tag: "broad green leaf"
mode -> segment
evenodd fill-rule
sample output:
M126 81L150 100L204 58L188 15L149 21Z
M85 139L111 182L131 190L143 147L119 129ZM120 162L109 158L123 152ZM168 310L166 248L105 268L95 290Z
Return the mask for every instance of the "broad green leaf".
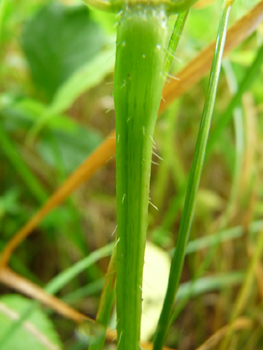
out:
M31 313L30 311L27 319L22 322L12 334L13 335L6 339L5 335L10 331L11 327L16 327L15 323L19 321L20 316L24 314L28 310L30 310L33 302L21 296L13 294L14 295L6 295L0 298L0 339L1 347L5 350L26 350L30 349L39 350L57 350L62 349L62 345L56 332L55 331L51 322L47 317L39 308L35 308Z
M100 28L95 22L90 19L88 7L84 6L67 7L59 3L50 2L28 21L24 28L21 39L21 45L27 59L33 80L36 85L44 94L47 99L51 100L58 87L74 72L84 64L96 56L105 44L106 40Z
M44 125L50 122L50 120L70 107L77 98L84 92L99 83L109 72L113 71L114 63L114 49L104 51L96 56L93 60L90 61L78 70L66 81L61 86L56 93L51 104L43 111L36 123L29 133L29 138L34 138Z
M94 86L100 82L109 72L113 71L114 65L114 49L105 51L98 55L92 60L87 63L66 81L60 88L57 92L51 105L48 109L49 114L61 112L70 107L77 97L86 90Z

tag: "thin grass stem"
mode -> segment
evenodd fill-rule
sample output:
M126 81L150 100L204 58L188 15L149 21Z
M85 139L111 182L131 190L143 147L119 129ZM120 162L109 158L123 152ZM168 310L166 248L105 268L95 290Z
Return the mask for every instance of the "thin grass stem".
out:
M208 92L207 93L196 146L193 162L190 173L188 187L177 240L175 254L172 261L169 278L167 290L162 310L154 339L154 350L161 350L164 344L169 328L171 316L183 266L186 246L190 232L194 211L194 207L202 169L210 126L215 100L220 71L223 52L226 35L227 26L231 5L225 5L223 9L219 26L215 50L210 77Z

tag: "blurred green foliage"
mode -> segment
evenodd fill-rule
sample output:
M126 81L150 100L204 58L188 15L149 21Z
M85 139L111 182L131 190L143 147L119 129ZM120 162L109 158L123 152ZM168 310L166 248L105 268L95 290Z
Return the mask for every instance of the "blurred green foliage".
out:
M106 43L106 40L101 29L94 21L90 19L88 8L86 6L68 7L56 2L50 2L28 20L24 27L21 38L21 46L27 60L29 66L32 79L38 90L42 92L46 99L50 101L61 84L67 80L76 70L96 56Z
M71 1L66 5L59 1L40 0L0 0L0 243L1 249L67 177L96 147L114 126L114 112L105 113L112 105L112 75L114 63L115 17L89 10L79 1ZM115 163L110 161L106 167L72 195L70 199L46 218L37 230L12 256L11 266L17 272L43 285L59 273L113 239L111 235L115 227ZM158 153L165 161L157 160L160 165L152 167L151 201L159 207L158 213L150 207L149 239L168 250L174 246L184 198L184 191L193 154L207 83L207 76L158 119L155 135ZM201 278L217 277L217 273L224 273L220 279L220 291L229 275L230 281L237 270L243 275L249 260L248 247L256 243L256 234L251 239L244 235L214 249L221 220L228 204L233 178L236 155L235 127L231 120L217 139L203 173L192 232L192 239L207 238L206 250L197 249L188 255L183 276L184 281L198 281L196 269L207 257L209 274ZM263 125L262 88L263 75L262 68L247 93L248 99L242 101L245 149L243 166L240 175L243 179L238 188L238 195L234 201L228 227L242 227L263 217L261 169ZM194 348L216 330L227 319L236 296L236 289L230 288L218 294L212 290L189 302L192 307L182 307L184 311L178 319L177 327L182 329L181 334L175 327L170 346L186 349L183 333L188 335L189 347ZM173 70L179 70L215 37L221 1L217 1L205 8L191 11L176 55L181 61L175 60ZM83 272L60 292L60 296L85 313L95 316L107 260ZM228 55L238 86L253 61L263 37L262 25L241 46ZM232 98L227 82L227 73L222 71L212 127L212 131L226 109ZM85 349L86 344L74 336L74 326L52 316L64 344L63 349ZM260 1L245 0L234 3L231 15L231 24ZM245 314L261 319L262 315L257 301L258 289L254 288ZM256 338L253 350L261 349L262 333L258 324L250 337ZM15 302L11 301L9 307L20 313L20 305L28 302L19 296ZM241 337L237 342L239 349L249 349ZM209 279L198 283L198 290L209 284ZM11 292L8 288L1 286L1 293Z

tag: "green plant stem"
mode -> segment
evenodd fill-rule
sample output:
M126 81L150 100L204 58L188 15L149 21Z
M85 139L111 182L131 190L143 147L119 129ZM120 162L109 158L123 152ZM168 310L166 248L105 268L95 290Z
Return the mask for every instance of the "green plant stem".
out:
M218 247L221 241L220 238L221 234L228 224L230 219L233 212L234 207L237 201L238 191L240 183L241 171L243 159L244 149L244 132L242 114L242 110L239 108L235 108L234 113L234 127L236 144L235 145L235 158L233 176L232 185L230 195L224 212L220 221L219 234L213 236L215 240L213 246L211 246L205 257L201 263L196 270L192 280L193 287L196 280L201 277L207 269L213 259L216 255ZM236 92L237 88L237 83L234 74L231 70L231 64L227 65L226 63L223 65L227 74L228 83L231 91ZM178 313L178 309L173 312L172 321ZM226 288L225 291L227 292L232 289ZM187 302L187 298L185 298L185 302ZM188 245L186 249L187 252ZM188 298L190 298L190 293Z
M116 154L117 186L117 282L116 286L117 304L117 316L118 350L135 350L139 348L141 316L142 284L142 276L146 238L149 194L149 184L151 163L153 136L162 90L167 40L166 16L161 9L155 10L149 6L144 9L125 10L118 27L115 75L114 84L114 93L116 116Z
M98 311L96 320L99 324L104 326L104 332L97 337L98 338L91 341L90 348L92 350L98 350L102 349L104 344L107 325L108 325L111 309L114 297L115 286L116 278L116 249L114 249L109 266L106 279L105 284L102 295L100 301L100 306ZM174 29L170 39L168 49L168 53L166 57L165 72L168 72L172 63L173 59L173 55L177 47L189 10L181 14L179 14L175 23Z
M109 320L113 301L115 294L116 271L116 256L117 251L116 246L113 250L113 251L107 272L106 276L105 283L101 299L98 312L95 320L106 327L107 327Z
M89 350L99 350L103 349L104 344L105 340L106 332L110 317L112 308L113 301L115 296L116 274L116 266L117 250L115 245L107 271L105 282L102 295L101 294L99 309L97 313L96 319L96 323L100 326L102 326L102 330L98 336L93 338L89 347Z
M223 9L219 26L214 56L211 71L208 90L198 136L193 162L190 173L188 187L177 240L175 254L172 261L167 290L162 310L154 339L154 350L161 350L164 344L169 328L170 320L179 283L183 266L186 246L190 231L194 212L194 208L197 192L199 185L202 168L204 160L210 126L215 100L221 65L222 56L224 47L228 20L231 6L226 4Z

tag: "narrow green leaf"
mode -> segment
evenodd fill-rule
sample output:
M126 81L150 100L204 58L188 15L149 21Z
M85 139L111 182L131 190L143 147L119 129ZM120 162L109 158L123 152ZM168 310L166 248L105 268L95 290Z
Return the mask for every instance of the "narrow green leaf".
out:
M174 56L174 54L176 51L182 32L187 18L189 13L189 9L187 11L179 13L177 17L169 43L168 47L166 60L165 65L165 72L167 72L168 73L172 64Z
M194 252L209 248L220 243L223 243L244 236L247 231L243 226L237 226L235 227L220 231L211 235L193 240L188 243L186 247L186 254L190 254ZM258 233L262 229L263 225L263 220L258 220L260 221L255 221L251 223L248 227L248 231L250 235L254 235Z
M4 129L0 125L0 141L1 147L6 156L17 172L21 177L29 190L39 203L39 204L43 204L47 198L49 196L42 185L41 185L36 177L29 168L24 161L21 156L18 148L9 138Z
M186 298L192 298L199 295L215 290L221 290L229 287L235 285L242 283L244 276L245 275L243 271L237 271L233 272L229 272L221 274L217 274L212 276L203 277L193 281L182 283L178 289L176 297L176 301Z
M204 160L206 147L215 100L220 71L221 63L225 40L228 20L231 6L229 5L223 8L219 27L214 57L211 70L209 85L199 131L195 151L194 157L190 173L186 197L181 219L177 241L175 254L172 261L168 285L167 291L159 321L154 339L154 350L161 350L164 344L169 328L174 302L180 279L184 261L186 247L191 227L194 211L195 202L200 180L201 173Z
M45 289L48 293L53 294L55 294L61 289L70 281L75 277L81 272L85 270L90 266L100 259L107 256L111 254L113 247L113 243L111 243L95 251L85 258L81 260L69 268L65 270L57 276L50 281L46 286Z

